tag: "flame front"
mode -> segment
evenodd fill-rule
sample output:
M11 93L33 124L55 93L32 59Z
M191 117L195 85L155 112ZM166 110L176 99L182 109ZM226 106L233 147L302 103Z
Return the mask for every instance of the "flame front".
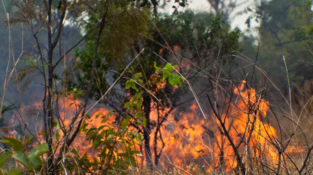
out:
M274 142L277 134L275 129L271 126L263 121L267 114L269 102L261 98L256 95L255 89L248 89L244 90L244 83L240 83L239 87L233 89L234 94L236 95L236 99L228 99L229 103L224 108L220 116L227 130L227 134L222 128L217 116L212 112L212 117L211 121L204 120L198 113L198 106L195 104L191 105L190 110L184 113L180 112L176 113L179 117L179 121L175 123L173 114L161 130L165 142L164 153L162 159L163 165L168 164L169 160L173 164L189 170L192 165L198 164L200 168L207 172L211 172L220 167L225 167L227 171L231 170L237 166L234 149L233 149L227 136L228 133L232 141L238 148L237 149L247 165L251 165L259 163L260 158L266 159L274 164L278 157L277 153L270 143ZM162 148L159 142L157 147Z
M170 165L179 166L182 170L190 171L197 167L207 172L212 172L222 167L229 171L237 166L237 162L234 150L226 134L230 136L232 142L237 146L244 163L248 166L258 164L260 159L266 159L274 164L278 158L278 154L274 150L271 143L274 142L277 134L275 129L262 120L266 118L269 107L269 102L256 95L255 89L248 89L244 90L245 83L241 83L239 86L233 89L236 98L226 100L227 105L223 108L228 110L219 111L221 119L224 122L227 129L227 133L223 130L219 121L215 113L211 112L211 119L205 120L199 113L199 109L196 103L192 104L188 110L183 112L173 111L167 118L166 122L160 128L165 146L163 149L160 139L155 143L153 139L155 128L151 131L151 148L156 146L158 151L162 150L162 155L160 158L160 166L166 166ZM60 100L60 112L62 120L64 120L66 126L70 126L71 120L65 116L72 116L77 112L80 102L69 97ZM84 135L81 135L76 138L73 146L83 154L87 151L91 156L97 154L92 149L92 143L88 142L84 139ZM105 116L109 111L102 108L94 110L89 123L95 127L100 126L102 119L94 117L101 112ZM167 113L169 109L165 109L161 113L155 110L150 113L151 120L157 121L159 115ZM137 161L142 165L144 156L138 156ZM114 119L113 116L107 123L112 126ZM179 121L174 121L175 114ZM152 108L156 104L151 104ZM140 147L138 143L137 151ZM61 134L61 130L57 131Z

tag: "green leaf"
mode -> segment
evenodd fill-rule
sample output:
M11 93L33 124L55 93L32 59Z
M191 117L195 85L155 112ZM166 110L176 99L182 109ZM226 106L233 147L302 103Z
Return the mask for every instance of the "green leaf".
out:
M134 77L137 81L137 79L142 77L142 73L140 72L135 74L134 73Z
M126 102L124 106L127 108L132 109L133 103L129 102Z
M104 122L110 121L106 118L105 118L100 122L102 123L106 123Z
M170 73L167 73L163 75L162 81L164 81L169 77Z
M181 76L179 74L178 84L179 82L179 87L181 87L183 82L186 80Z
M131 117L128 116L127 118L122 120L121 128L124 129L126 129L127 125L128 125L131 118Z
M88 123L86 123L85 119L82 124L81 129L85 129L88 125Z
M137 104L137 109L140 114L142 111L142 101L138 101Z
M61 139L60 138L60 132L59 134L60 129L57 129L55 135L57 140Z
M98 137L93 141L92 146L93 144L93 149L96 150L101 143L101 141L102 137Z
M169 73L176 67L174 66L172 66L171 63L167 63L162 70L164 74Z
M13 158L20 162L21 163L27 168L30 170L31 170L31 166L28 161L24 153L20 152L15 153L13 154Z
M33 136L30 136L26 139L25 144L27 144L32 140Z
M49 151L49 148L47 144L45 143L43 144L42 144L32 149L30 154L28 155L28 159L30 160L33 165L38 166L42 165L43 162L42 161L40 157L41 156Z
M132 100L132 102L138 101L142 94L142 92L135 94Z
M156 72L160 71L160 66L159 68L156 64L156 62L154 62L154 68L156 69L155 73Z
M102 113L98 113L95 117L96 119L100 116L102 116Z
M57 122L59 121L53 121L53 127L57 127L59 123Z
M10 147L14 149L14 151L18 152L22 152L24 148L22 142L14 138L7 137L3 136L3 139L5 139L0 141L6 144Z
M172 74L171 77L170 75L168 80L171 85L174 86L176 85L176 80L174 75L176 74Z
M22 175L22 171L18 169L13 169L7 174L10 175Z
M126 82L125 89L128 89L132 87L132 84L133 82L129 80L127 81Z
M85 114L86 118L90 119L92 117L87 113Z
M83 156L84 157L81 157L80 161L79 159L80 164L84 164L86 160L87 162L88 160L88 156L86 152Z
M70 152L74 154L75 156L79 156L79 152L75 149L71 149Z
M112 115L114 112L114 110L112 108L108 113L107 115L108 117Z
M145 125L146 127L146 118L144 117L142 117L144 127Z
M137 91L138 93L138 90L135 83L133 81L131 85L132 89L133 89Z
M11 151L7 151L7 152L0 155L0 168L2 168L11 157L12 156L12 152Z
M136 136L137 142L138 140L141 146L142 143L141 138L142 140L142 136L139 132L138 134L138 130Z

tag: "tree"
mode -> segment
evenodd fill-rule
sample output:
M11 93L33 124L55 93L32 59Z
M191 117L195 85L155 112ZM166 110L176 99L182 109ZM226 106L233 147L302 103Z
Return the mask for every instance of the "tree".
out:
M102 76L110 67L119 70L115 77L119 77L124 70L125 65L130 63L129 57L133 55L138 57L132 65L132 69L123 76L120 82L122 87L127 89L115 89L116 91L101 101L114 109L119 113L117 121L130 116L135 117L129 112L125 111L124 104L137 94L137 90L141 92L143 97L142 106L143 115L146 125L139 124L130 122L130 126L135 128L144 136L144 147L146 164L152 167L153 163L157 166L163 149L158 150L156 146L157 142L161 142L164 148L164 145L160 128L167 119L167 117L173 110L181 105L192 101L192 98L186 101L180 101L184 90L186 92L189 87L184 85L180 88L172 88L172 80L167 82L163 87L156 83L157 75L155 71L155 66L165 65L166 62L178 64L177 70L190 82L196 82L197 73L201 71L214 72L214 63L221 65L230 64L233 58L232 51L238 49L238 39L241 32L237 29L231 31L229 25L222 20L220 16L215 16L211 14L203 14L195 15L191 10L177 15L165 15L158 18L154 18L149 30L150 37L142 37L131 45L129 55L125 60L121 59L119 66L109 63L110 53L103 52L103 56L106 60L99 60L97 67L97 73L98 84L95 84L91 98L97 98L103 95L107 91L108 85L103 86L102 82L108 82L108 76ZM88 68L89 63L87 58L92 54L85 50L80 50L77 55L81 58L79 63L77 63L79 70L83 72L83 77L78 75L78 84L73 86L79 89L83 86L90 75ZM153 121L150 116L152 111L157 111L159 117ZM153 159L150 142L152 136L154 136L154 142L153 149L155 157ZM192 61L191 69L184 69L184 64ZM88 43L93 43L95 38L88 38ZM128 93L118 93L118 90ZM129 80L133 80L131 85ZM101 50L105 51L105 47ZM174 82L177 79L173 78Z
M211 8L215 13L217 15L222 16L223 20L225 20L225 21L230 19L230 15L234 12L235 8L237 8L242 5L247 3L249 1L243 1L239 3L238 2L237 0L224 1L222 0L207 0L211 6ZM242 12L239 12L234 16L242 14Z
M73 142L77 135L86 115L86 109L89 101L89 97L95 80L95 73L97 60L102 55L98 47L105 48L113 58L115 58L124 54L115 49L122 49L129 44L139 35L145 32L143 16L144 16L144 11L134 6L130 0L112 0L106 1L100 0L86 1L82 0L74 1L61 0L61 1L46 0L42 1L32 0L25 0L21 1L15 1L14 6L15 9L9 23L22 23L29 26L36 41L37 53L29 57L31 64L24 67L18 73L16 80L23 81L30 73L37 72L42 76L45 93L42 102L42 115L44 122L44 132L45 140L48 145L49 149L46 171L47 174L56 173L61 160L64 158L65 154L54 154L57 152L68 153L69 147ZM57 69L67 53L68 54L88 37L96 39L92 45L92 56L88 59L91 63L88 68L90 74L88 84L91 86L83 87L83 103L79 106L79 110L75 115L71 117L71 122L69 126L65 126L62 119L58 113L57 109L59 97L66 95L66 89L64 89L56 82L63 80L58 76ZM73 20L79 24L86 27L85 34L81 39L68 50L63 50L61 46L61 37L65 27L65 23L70 20ZM56 122L60 126L64 136L60 142L54 138ZM47 43L42 43L37 36L41 33L45 33L48 39ZM87 13L88 18L78 18ZM132 31L118 35L118 32L128 31ZM112 44L107 42L116 42ZM22 141L25 142L25 136ZM59 55L57 54L59 48Z
M284 89L283 86L287 87L285 63L282 58L285 57L289 72L289 76L292 81L296 83L303 80L312 78L310 53L307 47L311 48L313 43L309 41L312 34L312 28L311 21L313 13L311 10L311 2L307 1L299 1L295 0L291 1L279 0L275 1L261 1L260 5L256 7L252 16L248 18L246 22L249 27L251 20L255 20L260 23L260 27L258 29L260 46L258 59L266 69L271 77L275 80L281 89L287 94L288 89Z

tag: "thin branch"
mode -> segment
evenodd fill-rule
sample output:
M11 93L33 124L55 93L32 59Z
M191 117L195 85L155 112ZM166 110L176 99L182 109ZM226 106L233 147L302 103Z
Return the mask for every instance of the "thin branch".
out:
M100 25L97 25L97 26L93 28L86 34L73 46L64 54L62 55L54 65L52 69L54 70L63 59L67 54L68 54L74 49L83 41L84 41L86 37L96 29L100 27Z

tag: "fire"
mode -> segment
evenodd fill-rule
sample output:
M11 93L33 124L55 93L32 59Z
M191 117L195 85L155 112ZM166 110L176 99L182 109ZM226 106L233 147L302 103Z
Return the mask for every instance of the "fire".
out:
M210 121L205 121L198 113L198 106L194 103L187 112L174 112L165 125L161 129L163 139L165 143L164 152L162 159L164 165L169 161L183 168L187 169L193 162L199 165L207 172L211 172L221 166L225 166L228 171L237 166L234 150L222 129L218 120L212 113L214 119ZM278 154L274 150L270 143L277 135L276 130L271 126L263 122L261 118L267 116L269 102L256 95L255 89L249 89L243 90L245 82L242 82L239 86L233 90L237 98L229 107L229 112L221 114L222 121L225 121L225 125L231 138L235 145L239 145L239 151L243 156L244 162L249 162L246 164L256 164L258 160L248 160L254 158L265 157L274 164ZM174 121L174 114L179 115L179 122ZM155 112L151 112L152 118L157 118ZM156 147L161 148L161 142Z
M156 146L159 152L162 148L162 155L159 162L161 166L176 165L185 171L191 171L196 167L193 165L199 165L200 169L206 172L213 172L223 166L228 171L237 167L237 162L234 151L217 118L211 110L211 120L206 120L200 115L198 106L194 103L185 112L177 111L171 112L166 121L161 127L162 138L166 147L163 148L160 140L154 145L154 135L155 127L151 134L150 145L152 154L154 154L154 146ZM271 143L275 140L277 133L275 129L267 123L263 122L263 118L266 117L269 109L269 102L257 95L255 89L244 89L246 82L242 81L239 86L233 89L235 95L235 99L227 99L229 108L228 112L222 111L221 118L225 125L233 143L237 145L244 162L248 165L254 165L258 163L258 158L265 158L274 165L278 158L278 154L273 148ZM81 102L69 96L59 101L60 115L66 126L70 126L72 116L78 111ZM81 152L81 156L87 151L91 156L96 154L92 147L92 143L86 141L83 134L77 137L72 146ZM90 126L97 127L101 125L101 117L95 117L99 114L106 115L109 111L104 108L94 109L88 120ZM163 115L170 111L166 108L160 113L155 108L156 104L151 104L151 108L155 109L150 114L152 121L157 121L159 115ZM137 156L137 161L142 165L144 156ZM111 117L107 124L113 127L114 117ZM140 150L140 146L138 143L135 149ZM62 135L62 131L58 130L59 134ZM177 117L178 121L173 118ZM166 85L162 84L161 87Z
M60 117L64 122L65 126L70 126L72 119L72 118L78 111L81 104L80 100L76 100L70 96L69 96L59 101L60 107ZM75 149L79 151L81 155L82 155L87 152L91 158L91 156L96 156L96 151L94 151L92 147L92 143L88 141L85 139L85 135L81 133L75 139L75 140L72 145ZM100 122L103 120L102 116L106 116L108 114L109 110L102 108L101 108L93 110L90 114L90 118L86 118L86 122L90 123L89 124L88 128L94 127L96 128L104 124L104 123ZM113 120L114 122L113 118L110 118L105 124L109 126L112 126ZM58 132L62 137L62 133L61 130L57 130L56 132Z
M245 156L246 161L248 161L248 156L255 158L266 157L267 159L271 159L273 163L278 159L277 154L274 150L270 143L272 141L275 139L277 134L275 129L271 126L267 124L262 121L262 117L266 117L269 106L269 102L257 96L255 89L249 89L243 90L244 86L244 82L237 88L235 88L234 93L238 95L238 99L237 103L232 105L232 110L229 116L223 115L222 119L226 121L226 125L230 128L229 132L234 143L237 145L244 142L242 147L246 147L245 151L247 156ZM234 155L233 149L228 146L224 150L225 155ZM226 160L232 167L236 166L236 162L234 158ZM218 139L218 144L221 145L222 140ZM216 137L219 138L224 138L222 137Z
M115 126L114 121L115 123L115 118L114 114L110 115L107 114L109 114L109 110L105 108L101 107L103 108L96 108L92 110L91 111L90 116L85 119L86 123L89 125L85 128L87 129L94 128L98 128L105 125L111 128L115 128L116 130L119 129ZM71 124L72 118L77 112L79 110L78 106L80 106L81 102L70 97L67 97L62 100L60 100L60 116L64 121L65 125L68 126ZM85 154L86 153L88 153L88 157L91 161L95 158L99 159L97 150L94 150L92 142L86 139L86 135L82 132L75 138L71 146L77 150L78 150L81 156ZM115 141L122 143L124 140L124 138L117 137ZM121 149L117 151L119 152L117 153L122 153L126 150ZM99 133L106 129L106 127L99 131ZM131 128L128 129L130 130L135 131L135 129ZM61 131L59 129L58 132L62 135ZM114 155L117 156L117 155L114 151ZM134 139L133 142L137 142ZM139 151L139 147L137 147L138 149ZM106 150L107 152L110 150ZM104 121L102 120L107 119ZM136 161L140 161L140 158L139 160Z

